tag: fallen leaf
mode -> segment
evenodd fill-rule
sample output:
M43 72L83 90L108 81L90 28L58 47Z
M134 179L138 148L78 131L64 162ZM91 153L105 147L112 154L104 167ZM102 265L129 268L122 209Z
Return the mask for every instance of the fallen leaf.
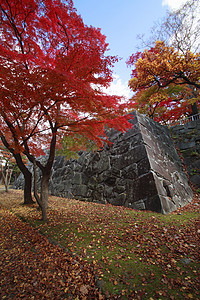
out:
M89 291L88 290L88 286L87 285L83 285L80 287L80 291L83 295L87 295Z

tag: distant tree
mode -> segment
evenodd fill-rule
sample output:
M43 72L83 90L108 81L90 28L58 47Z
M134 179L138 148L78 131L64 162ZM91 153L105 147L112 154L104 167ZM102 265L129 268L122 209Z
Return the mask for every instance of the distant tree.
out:
M174 10L167 11L166 16L160 20L157 21L151 29L150 32L149 38L147 38L142 34L137 36L141 43L140 47L145 48L149 48L154 47L155 42L158 40L164 41L166 46L171 46L183 53L190 51L194 53L199 52L200 46L200 0L189 0L178 9Z
M111 68L117 59L114 57L105 55L108 45L99 29L85 25L73 6L73 1L49 0L1 0L0 7L0 94L1 98L0 109L0 136L3 143L15 158L20 170L28 171L22 160L22 155L26 155L29 160L41 170L42 174L41 184L40 203L42 210L42 219L47 220L48 190L48 185L55 154L56 144L60 142L65 135L80 134L95 142L99 147L106 138L105 131L105 125L121 130L126 130L129 126L126 118L122 116L123 112L120 103L121 98L117 96L108 96L101 91L101 87L108 87L113 78ZM42 164L38 158L46 149L46 163ZM31 183L30 178L25 187ZM30 191L30 185L27 192Z
M166 46L171 46L176 50L182 52L185 56L188 51L194 53L198 52L200 48L200 0L189 0L177 10L168 11L165 17L156 23L152 28L149 38L147 38L143 35L139 35L138 37L141 42L140 47L150 49L155 47L155 43L157 40L164 41ZM148 107L148 103L147 98L144 106L140 109L140 101L138 102L139 96L143 97L143 103L144 101L144 96L147 94L145 90L143 94L140 90L140 93L133 97L133 100L136 108L144 111L144 107L145 106L147 114L152 117L156 115L157 120L166 119L166 115L164 111L166 112L168 117L174 119L178 118L182 115L193 114L197 114L199 104L198 93L195 87L191 85L185 86L180 89L180 95L175 94L177 99L177 95L179 99L178 103L172 93L167 94L168 90L170 92L171 88L161 92L168 98L167 102L162 102L158 101L158 95L156 90L154 105L152 106L153 97L152 90L150 91L151 95L151 100ZM189 97L192 100L188 101ZM182 95L185 97L181 99Z
M8 192L8 187L10 183L13 172L16 168L16 163L13 156L12 155L5 147L0 140L0 184L3 182L6 192Z
M190 105L195 103L199 103L200 99L199 90L200 92L200 55L188 51L184 54L173 48L174 47L165 46L165 42L157 41L154 47L149 50L145 50L143 53L138 52L130 57L127 63L129 66L134 67L132 73L132 78L129 82L129 86L135 93L132 100L136 108L141 106L146 114L153 118L156 114L160 115L160 119L166 119L171 115L172 118L177 118L182 114L191 112Z

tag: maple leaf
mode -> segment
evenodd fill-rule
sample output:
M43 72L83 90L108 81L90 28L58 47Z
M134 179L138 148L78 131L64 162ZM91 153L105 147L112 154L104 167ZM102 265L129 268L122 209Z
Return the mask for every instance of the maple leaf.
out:
M80 288L80 290L81 294L86 295L89 293L88 288L88 286L86 285L82 285Z

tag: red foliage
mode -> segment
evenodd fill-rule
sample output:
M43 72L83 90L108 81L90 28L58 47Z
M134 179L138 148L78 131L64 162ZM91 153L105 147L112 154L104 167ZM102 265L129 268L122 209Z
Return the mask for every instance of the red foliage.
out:
M99 29L85 25L73 6L73 1L51 0L2 0L0 4L0 28L1 32L0 39L0 95L1 99L0 110L0 136L4 144L15 157L21 171L28 174L21 161L20 154L24 153L33 164L36 157L42 154L44 149L49 149L49 156L44 167L38 160L36 163L45 178L42 182L46 186L40 190L46 190L54 158L56 143L66 135L82 134L88 139L96 141L98 146L103 146L102 137L105 141L105 126L111 126L117 129L126 130L130 125L125 117L120 117L123 113L119 97L106 95L101 91L101 87L107 87L112 80L111 67L118 58L104 55L109 47ZM45 191L42 195L49 195ZM29 175L29 186L31 186Z
M1 34L0 54L0 64L1 96L0 113L1 123L0 127L1 133L9 142L10 147L17 153L27 152L27 145L32 154L41 155L41 145L47 148L51 141L51 136L57 134L59 130L64 128L68 134L78 131L92 139L99 139L99 135L104 133L104 125L112 123L112 127L120 128L125 130L128 124L124 118L119 120L115 117L121 114L119 102L119 97L105 95L100 91L99 86L108 86L112 79L112 73L110 68L117 59L113 57L104 55L109 45L105 42L105 36L101 34L100 29L86 26L76 11L71 0L63 2L59 0L46 0L41 2L37 0L15 1L8 1L2 0L0 6Z

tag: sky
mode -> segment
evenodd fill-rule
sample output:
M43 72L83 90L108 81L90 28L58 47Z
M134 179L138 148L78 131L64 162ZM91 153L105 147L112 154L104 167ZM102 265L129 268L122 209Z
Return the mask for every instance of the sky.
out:
M107 92L107 93L120 95L130 99L132 93L128 87L128 82L131 78L131 69L126 66L126 62L130 56L138 50L139 41L136 37L140 34L150 35L150 30L156 21L158 21L166 15L166 11L179 8L187 0L117 0L73 0L75 8L77 9L78 14L82 17L85 24L89 26L91 25L95 27L101 28L101 32L107 37L106 40L109 45L108 55L116 55L121 58L119 62L115 64L113 71L114 80Z

